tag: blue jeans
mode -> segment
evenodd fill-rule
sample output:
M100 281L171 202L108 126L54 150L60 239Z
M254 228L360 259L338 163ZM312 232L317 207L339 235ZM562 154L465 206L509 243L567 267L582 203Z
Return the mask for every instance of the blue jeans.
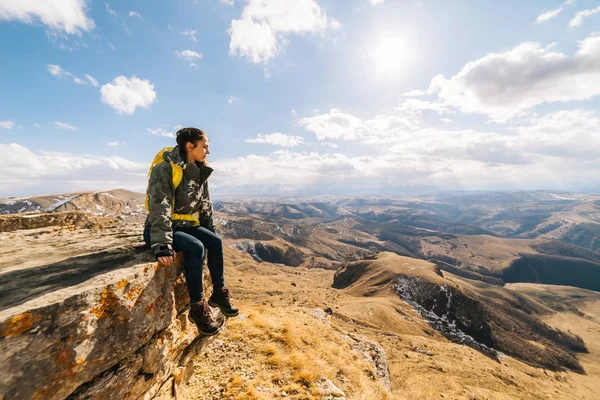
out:
M183 261L185 274L190 300L193 304L203 300L203 262L205 250L208 250L207 259L208 268L210 272L212 283L215 288L223 287L225 283L224 280L224 261L222 239L216 234L202 227L194 227L190 228L175 229L173 232L173 247L174 251L183 253L184 257ZM148 225L144 230L144 241L150 246L150 230Z

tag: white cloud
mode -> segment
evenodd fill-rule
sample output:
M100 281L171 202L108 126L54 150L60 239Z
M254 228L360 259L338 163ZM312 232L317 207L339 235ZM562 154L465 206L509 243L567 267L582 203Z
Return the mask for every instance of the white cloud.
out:
M535 23L540 23L545 22L555 17L562 12L563 8L564 7L559 7L559 8L552 10L546 11L538 16L535 20Z
M180 51L176 51L175 53L177 57L183 59L188 62L190 66L196 68L198 67L195 61L203 58L203 54L187 49L189 50Z
M301 151L279 150L267 155L250 155L233 159L221 159L212 162L220 186L265 185L281 184L295 187L302 193L337 191L343 193L359 189L370 193L397 192L415 187L458 190L549 189L574 190L599 190L597 177L600 173L600 161L597 156L600 151L600 113L596 110L570 109L515 122L509 134L468 129L456 130L413 126L406 130L396 115L379 115L362 120L354 116L345 116L347 120L358 119L356 125L372 127L356 134L362 141L358 154L341 154L335 149L338 144L322 140L316 151ZM23 191L38 194L49 190L54 192L121 187L143 191L146 184L147 163L134 163L124 159L52 153L36 153L18 144L0 145L0 157L12 168L0 170L0 197L21 195ZM386 141L384 146L364 146L366 136L379 132ZM172 134L165 127L147 130L151 133L172 138ZM266 143L268 135L261 135ZM341 111L329 112L335 116Z
M292 152L288 150L278 150L267 156L250 155L235 159L212 162L215 166L215 171L224 186L228 185L232 186L245 185L251 182L255 185L271 185L275 183L300 187L309 184L316 184L328 180L336 184L346 184L349 176L355 176L361 159L353 159L341 154L321 154L314 152Z
M418 115L425 111L432 111L437 113L441 115L454 113L451 109L439 101L433 102L417 99L406 99L401 101L397 107L395 108L397 111L401 111L409 115Z
M116 188L124 188L141 192L145 189L147 182L147 163L137 163L118 157L98 157L85 155L49 152L35 152L19 144L0 144L0 157L11 167L0 169L0 197L32 195L50 193L70 192L84 190L100 190Z
M539 15L535 20L534 23L541 23L546 22L553 18L557 16L564 10L565 6L569 5L574 1L572 0L567 0L564 4L557 8L552 10L548 10Z
M447 106L453 106L464 112L486 114L496 120L502 121L522 114L533 107L542 103L563 102L589 99L600 94L600 34L592 34L579 43L579 49L570 57L562 53L552 51L549 47L544 48L538 43L529 42L523 43L511 50L503 53L492 53L480 59L467 63L458 74L448 79L440 75L433 79L428 92L437 92L440 100Z
M234 5L234 0L220 0L220 3L226 4L232 6Z
M188 49L189 50L180 51L176 51L175 53L178 58L182 58L188 60L201 59L203 56L203 54L199 53L196 52Z
M64 122L58 121L54 121L52 124L58 129L69 130L74 131L78 129L74 126L70 124Z
M367 129L356 131L352 136L362 140L378 130L385 133L385 146L361 146L359 155L333 153L277 151L265 156L253 155L213 163L222 186L246 185L248 181L258 185L270 185L274 183L294 186L304 193L303 186L322 193L335 188L348 194L344 188L369 188L372 193L412 187L447 189L485 190L524 189L598 190L597 176L600 171L600 160L596 157L600 149L600 115L598 111L574 110L562 111L535 118L516 126L510 133L484 132L469 129L455 130L425 127L407 130L403 127L393 128L398 121L394 115L382 115L362 120L334 109L322 118L329 117L328 125L321 127L324 131L350 126L371 127L372 132ZM323 140L320 147L336 147L335 143Z
M329 25L330 28L334 30L337 30L341 28L341 24L340 21L335 18L330 18Z
M236 102L237 98L236 96L229 96L228 101L229 104L232 105Z
M369 0L369 1L372 6L376 6L380 4L384 4L386 0Z
M408 97L416 97L425 96L437 93L441 90L441 85L447 80L443 75L439 74L432 79L429 86L427 90L412 90L408 92L403 93L403 96Z
M107 146L112 147L117 147L121 144L119 142L113 141L114 142L109 142L108 141Z
M14 126L14 122L10 121L0 121L0 129L12 129Z
M83 85L89 84L84 80L76 76L70 72L64 70L61 66L57 65L47 64L47 68L50 74L59 78L71 78L75 83ZM84 74L86 78L90 84L97 88L98 82L92 77L90 75Z
M303 144L304 140L301 136L290 136L277 132L275 133L267 134L259 133L256 138L252 138L246 139L246 143L261 143L274 145L284 147L294 147Z
M133 17L138 18L143 21L144 20L140 13L135 11L130 11L128 15L130 16L128 17Z
M408 121L396 115L379 115L365 120L333 108L329 113L299 120L301 126L316 134L318 140L360 140L363 144L377 145L373 148L364 147L362 154L373 154L374 148L378 153L406 157L434 158L439 164L446 160L453 160L494 164L520 165L541 162L538 158L543 157L547 162L551 158L557 158L557 162L564 166L571 159L578 159L590 162L595 161L600 150L600 113L596 110L565 110L513 121L511 129L506 133L476 131L471 129L453 130L444 128L421 126L423 121ZM439 119L447 124L454 121L449 119ZM570 168L571 173L575 173L576 168Z
M403 117L395 115L383 115L364 120L351 114L343 112L334 108L329 113L300 119L299 124L307 130L315 134L318 141L343 140L362 140L366 143L378 143L393 138L401 138L418 128L418 124L409 121Z
M564 159L571 159L575 162L592 161L596 160L600 150L600 114L596 111L575 109L558 111L539 117L532 118L527 123L516 126L516 131L521 135L519 139L519 146L525 152L558 157Z
M42 128L42 126L36 123L34 123L33 126L37 128Z
M294 186L304 193L303 186L321 193L335 191L346 193L353 190L361 190L380 193L416 187L432 187L449 190L466 189L532 189L543 188L569 190L594 189L598 190L597 177L600 172L600 161L590 158L575 162L571 159L554 155L538 154L523 157L512 148L510 142L505 143L498 135L489 134L482 140L480 132L459 133L455 136L450 135L448 142L462 143L463 137L473 141L462 147L456 157L447 157L448 151L440 147L438 152L415 153L414 149L428 150L426 144L439 142L449 132L442 132L438 138L434 134L425 145L416 145L408 151L402 151L402 142L382 155L352 156L328 151L320 152L294 152L287 150L278 150L266 156L249 155L238 159L213 161L220 186L246 185L250 182L259 185L285 184Z
M65 72L60 66L56 65L48 64L47 67L49 72L53 75L58 77L62 77L65 76Z
M107 13L111 16L114 17L118 16L117 15L116 11L115 11L112 9L110 7L108 3L105 3Z
M157 96L152 83L148 80L144 80L136 77L127 78L124 76L119 76L111 82L106 84L101 87L101 101L107 104L113 108L120 114L133 114L137 107L148 108L156 101Z
M362 120L352 115L343 112L334 108L329 113L300 119L299 124L309 131L315 133L318 140L335 140L339 139L346 140L354 140L358 139L360 132L364 130L364 124Z
M61 78L69 77L73 79L76 83L78 78L76 78L72 73L68 72L63 69L58 65L47 64L47 68L49 73L54 76Z
M120 23L124 31L128 34L130 34L130 31L128 27L124 21L117 13L115 10L111 9L108 3L105 3L106 12L110 15L113 20ZM129 15L131 16L131 12ZM139 17L141 18L141 14Z
M489 184L491 176L500 176L507 180L514 176L498 175L499 171L505 172L508 168L494 167L482 168L482 162L454 162L437 158L412 155L407 156L390 154L379 156L361 156L353 157L338 153L294 152L287 150L279 150L265 156L251 155L234 159L213 162L216 173L222 186L243 186L251 182L255 185L289 185L295 187L302 193L331 193L337 191L347 194L352 191L391 192L402 188L436 186L442 189L451 189L475 187L484 184ZM520 172L519 167L514 168ZM532 175L530 171L528 178Z
M149 128L147 129L149 133L156 136L160 136L172 138L176 138L174 133L167 130L165 128L159 127L160 128L151 129ZM176 131L178 130L177 128Z
M192 41L196 42L197 40L196 36L195 36L197 32L196 30L188 29L179 33L185 36L189 36Z
M588 18L598 13L600 13L600 6L594 9L589 9L578 12L573 19L569 22L569 26L571 27L575 27L579 26L583 23L584 19Z
M390 188L386 185L407 186L432 186L442 189L529 189L548 188L568 190L592 190L593 174L588 168L600 173L600 162L597 158L600 148L600 114L596 111L575 110L558 112L521 121L515 120L511 133L484 132L468 129L455 129L421 126L420 114L414 115L415 121L409 121L398 115L380 115L365 119L332 108L329 113L301 119L300 125L314 133L324 146L335 147L331 140L355 140L361 142L360 163L348 155L335 158L343 165L329 166L335 170L340 168L350 175L341 175L335 184L350 184L356 180L368 179L371 184ZM327 173L317 179L333 180L333 176ZM447 123L454 122L448 119L439 120ZM402 107L397 112L405 113ZM298 184L310 182L300 180ZM348 164L354 165L349 170ZM586 168L584 173L579 168ZM287 170L293 167L282 167Z
M326 12L313 0L250 0L243 10L240 19L232 20L228 32L231 38L230 43L230 54L248 58L254 63L265 63L280 53L287 42L285 37L290 34L302 35L308 33L323 35L328 25Z
M411 90L411 91L403 93L403 96L411 97L424 96L428 95L427 91L419 90Z
M0 0L0 20L15 20L29 24L33 24L38 20L47 27L50 31L69 34L80 35L84 31L89 31L95 28L94 21L86 15L88 4L88 0Z
M88 81L89 81L92 86L97 87L98 87L98 81L94 78L91 76L87 74L84 74L84 75Z
M562 136L563 133L570 132L575 130L592 132L596 131L600 131L600 116L597 111L587 110L576 109L572 110L564 110L550 113L540 117L531 118L524 124L519 125L517 129L520 132L525 134L548 135L555 135Z
M272 76L270 71L266 68L264 68L264 70L263 74L266 79L270 79L271 77Z

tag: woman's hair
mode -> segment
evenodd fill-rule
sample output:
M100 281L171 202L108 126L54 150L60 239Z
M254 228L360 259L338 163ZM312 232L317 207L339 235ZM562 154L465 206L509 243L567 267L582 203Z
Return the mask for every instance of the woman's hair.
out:
M178 147L179 145L180 154L183 160L187 160L187 156L186 143L190 142L196 146L196 142L201 140L206 137L206 133L200 129L189 127L180 129L176 134L176 140ZM206 165L206 161L202 164Z

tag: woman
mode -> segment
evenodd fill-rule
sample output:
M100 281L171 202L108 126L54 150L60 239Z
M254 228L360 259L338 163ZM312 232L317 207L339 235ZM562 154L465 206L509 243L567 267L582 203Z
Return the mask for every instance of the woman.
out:
M213 171L206 163L206 156L210 154L208 137L202 130L195 128L183 128L177 132L177 146L163 153L163 161L158 163L152 168L147 189L148 208L149 213L145 223L144 240L152 249L157 261L167 267L173 265L175 252L184 252L184 270L191 303L189 316L196 324L200 332L205 335L212 335L218 332L223 323L223 318L214 319L209 306L218 307L225 316L237 316L240 310L231 303L231 297L224 281L224 265L222 240L215 232L212 215L213 209L209 195L207 179ZM202 270L205 248L208 252L207 261L214 289L213 293L207 303L203 297ZM177 171L182 172L180 183L176 185L172 175Z

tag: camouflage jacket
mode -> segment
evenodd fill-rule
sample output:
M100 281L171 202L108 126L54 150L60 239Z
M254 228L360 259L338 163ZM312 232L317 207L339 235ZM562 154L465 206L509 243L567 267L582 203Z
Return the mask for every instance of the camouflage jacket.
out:
M161 244L172 244L174 228L195 226L193 222L179 220L171 221L171 215L172 211L179 214L194 214L199 213L199 225L215 233L213 219L213 207L210 199L207 179L213 171L211 167L204 166L199 163L192 164L184 162L179 152L179 145L168 151L163 154L164 161L158 164L153 168L149 179L147 189L149 212L145 224L150 226L150 237L152 247ZM169 161L172 161L183 168L183 176L178 188L174 189L172 178L172 167Z

